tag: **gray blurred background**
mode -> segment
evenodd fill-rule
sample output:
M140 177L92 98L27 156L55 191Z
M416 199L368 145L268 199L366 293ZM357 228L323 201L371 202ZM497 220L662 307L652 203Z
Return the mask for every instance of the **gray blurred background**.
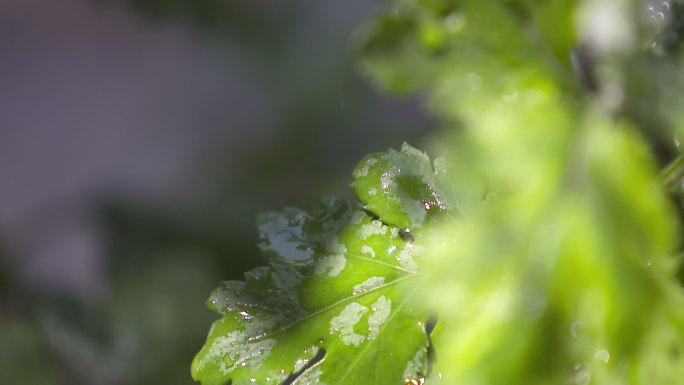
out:
M289 205L308 208L322 195L351 196L348 186L353 165L366 153L400 145L404 141L416 144L431 125L414 100L388 100L377 94L355 71L355 39L364 20L370 19L379 4L373 1L301 0L138 0L122 1L70 0L3 0L0 4L0 384L190 384L189 366L214 317L203 304L219 280L240 278L244 270L264 263L257 251L256 213Z

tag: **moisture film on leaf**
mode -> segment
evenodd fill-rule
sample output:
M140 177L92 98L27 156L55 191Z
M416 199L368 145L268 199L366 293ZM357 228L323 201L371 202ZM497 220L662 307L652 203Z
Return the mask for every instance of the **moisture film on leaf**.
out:
M364 158L354 170L355 181L351 184L359 198L365 204L364 208L378 216L382 222L397 226L404 229L412 229L422 226L424 222L433 222L437 219L443 219L447 212L447 197L443 197L439 185L439 179L443 177L439 172L434 171L431 162L426 154L404 143L400 152L392 149L386 152L370 154Z
M367 195L360 198L367 202L366 211L338 198L323 199L311 214L294 209L260 215L261 250L271 259L270 265L246 273L244 282L226 281L212 293L207 305L222 317L212 326L206 343L193 362L192 376L204 385L241 384L279 384L289 378L296 384L354 384L365 383L400 384L406 379L421 378L427 374L428 340L426 325L429 316L416 297L419 260L424 250L419 242L402 234L408 226L418 224L414 212L406 210L418 202L423 211L425 203L440 199L433 183L420 177L433 172L426 155L405 145L401 153L393 150L377 155L377 164L369 165L368 157L357 167L355 187L383 184L383 174L394 171L394 189L385 198L395 206L368 204ZM363 175L359 170L374 165ZM446 207L436 207L435 211L444 211ZM367 212L376 213L380 219Z

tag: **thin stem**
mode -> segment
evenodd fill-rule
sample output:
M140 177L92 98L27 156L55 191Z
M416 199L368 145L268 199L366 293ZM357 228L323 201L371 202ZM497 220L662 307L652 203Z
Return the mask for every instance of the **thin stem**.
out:
M684 179L684 155L680 155L664 168L659 177L661 184L665 186L668 191L672 191L681 187L682 180Z

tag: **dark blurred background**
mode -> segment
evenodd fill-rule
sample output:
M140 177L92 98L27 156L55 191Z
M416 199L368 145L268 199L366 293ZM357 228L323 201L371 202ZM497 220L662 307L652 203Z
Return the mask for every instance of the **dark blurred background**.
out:
M370 0L347 2L335 0L99 0L4 0L0 2L0 384L190 384L189 365L215 317L203 303L220 280L241 278L243 271L263 263L256 247L255 214L288 205L309 208L321 195L349 195L350 170L364 154L409 142L416 144L431 125L414 100L383 100L355 71L355 39L364 20L370 19L379 4Z

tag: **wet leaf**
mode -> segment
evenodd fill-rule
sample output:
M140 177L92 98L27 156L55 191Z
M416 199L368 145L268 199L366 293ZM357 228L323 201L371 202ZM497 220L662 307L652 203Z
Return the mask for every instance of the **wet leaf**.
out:
M262 250L273 259L270 265L246 273L244 282L232 281L223 283L209 298L208 307L222 316L212 327L205 345L196 357L192 366L193 377L205 385L268 383L279 384L294 374L296 384L355 384L367 382L387 384L401 384L404 378L421 376L417 371L426 370L428 337L425 330L426 314L414 297L419 258L423 251L419 244L401 239L399 227L384 224L358 208L352 207L341 199L330 198L325 200L310 214L294 209L263 215L258 222L262 237Z
M363 159L354 170L355 181L351 184L358 196L364 204L364 208L378 216L381 221L397 226L403 229L412 229L422 226L424 222L433 222L446 216L448 207L447 200L452 197L443 197L439 187L439 180L443 177L445 170L434 171L428 155L404 143L400 152L392 149L386 152L370 154ZM453 209L456 202L451 201Z

